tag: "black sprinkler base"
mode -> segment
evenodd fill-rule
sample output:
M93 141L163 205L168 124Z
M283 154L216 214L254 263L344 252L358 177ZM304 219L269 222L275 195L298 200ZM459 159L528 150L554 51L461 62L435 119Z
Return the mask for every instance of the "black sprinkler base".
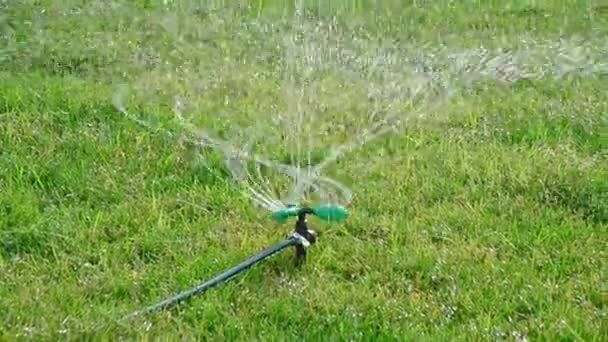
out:
M210 280L182 293L124 317L123 320L128 320L144 314L149 314L178 304L189 298L198 295L219 284L230 280L240 273L246 270L265 259L291 246L295 246L296 266L302 265L306 260L308 247L315 244L318 239L314 230L309 229L306 216L311 213L311 209L303 208L299 213L295 226L294 232L286 239L262 251L256 255L220 274Z

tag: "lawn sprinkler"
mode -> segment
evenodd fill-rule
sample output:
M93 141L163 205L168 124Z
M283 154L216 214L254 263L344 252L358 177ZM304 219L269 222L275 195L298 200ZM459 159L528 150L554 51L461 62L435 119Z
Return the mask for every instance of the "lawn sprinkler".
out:
M310 246L315 244L317 239L316 232L308 227L307 219L307 215L313 215L324 221L333 222L339 222L344 220L349 216L349 212L344 208L340 206L330 205L325 205L314 207L300 207L293 205L287 207L272 213L271 218L276 221L282 223L286 222L290 217L296 217L295 229L288 238L262 251L256 255L233 267L219 274L212 279L170 298L164 300L158 303L124 317L123 319L126 320L145 314L149 314L176 305L189 298L198 295L215 286L226 281L230 280L240 273L269 257L291 246L295 246L295 261L297 266L301 265L306 259L307 250Z

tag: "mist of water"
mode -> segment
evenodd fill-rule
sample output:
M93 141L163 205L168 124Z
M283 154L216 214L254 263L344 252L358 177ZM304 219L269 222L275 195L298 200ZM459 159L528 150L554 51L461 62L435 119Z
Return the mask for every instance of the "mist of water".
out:
M256 48L259 54L247 56L246 46L240 51L232 45L230 52L244 57L218 60L215 68L204 68L195 61L205 47L185 38L197 25L181 33L186 24L177 16L164 16L160 22L163 29L178 42L172 50L160 51L144 46L139 57L146 59L144 71L128 75L126 87L117 89L113 102L120 111L151 130L156 128L127 107L127 98L164 100L172 115L166 119L180 126L177 135L204 150L219 154L233 184L259 206L273 211L289 205L307 202L349 204L354 196L349 187L328 175L328 169L339 159L378 138L400 132L411 123L441 115L441 108L452 98L478 82L488 80L511 83L522 79L563 78L573 73L606 74L608 66L598 62L603 50L580 41L539 42L523 40L517 50L463 49L459 51L445 46L429 46L399 43L364 31L356 32L346 30L335 20L312 20L303 16L303 9L296 6L295 15L285 23L254 21L242 22L238 31L230 34L251 35L246 40L251 46L260 43L265 49ZM206 166L210 173L223 179L216 165Z

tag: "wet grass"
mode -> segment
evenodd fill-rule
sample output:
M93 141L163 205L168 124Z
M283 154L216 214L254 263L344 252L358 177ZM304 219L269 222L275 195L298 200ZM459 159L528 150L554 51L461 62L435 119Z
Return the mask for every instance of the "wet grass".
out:
M168 14L158 12L161 1L113 2L116 7L47 0L38 2L12 1L0 4L0 70L0 336L2 340L115 339L121 336L130 339L307 340L606 340L606 298L608 203L607 123L608 103L605 75L520 80L512 83L489 82L476 91L455 97L442 110L441 120L407 127L403 134L372 142L333 165L331 176L347 183L355 195L348 223L330 226L315 222L322 235L307 264L300 270L292 269L292 254L279 255L228 284L171 311L121 325L115 321L131 311L188 288L284 237L292 227L274 224L235 189L209 173L191 147L161 132L145 130L119 113L111 103L120 72L142 72L148 65L125 63L132 52L130 40L163 46L172 35L146 34L146 28ZM522 36L549 40L570 36L588 40L605 34L608 21L599 2L577 1L567 7L553 1L413 2L382 1L322 2L309 2L311 16L327 17L333 12L351 31L362 25L378 36L463 47L515 45ZM241 26L243 20L269 20L282 14L283 8L275 1L238 2L205 6L181 1L186 34L201 25L198 68L228 81L206 94L198 109L235 112L235 120L269 108L277 101L275 63L277 34L260 35ZM238 76L238 72L266 74L252 91ZM167 111L158 103L142 103L141 114ZM348 106L354 116L365 100L354 96ZM236 67L239 57L254 62Z

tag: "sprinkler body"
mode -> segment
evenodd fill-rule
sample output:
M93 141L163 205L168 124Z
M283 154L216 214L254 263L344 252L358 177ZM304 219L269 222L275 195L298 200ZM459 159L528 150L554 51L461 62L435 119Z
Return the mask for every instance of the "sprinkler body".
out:
M317 236L315 231L309 228L306 215L313 214L311 208L301 208L298 214L298 218L295 224L295 228L294 232L300 236L311 245L316 244ZM304 242L295 246L296 254L296 265L299 266L306 261L306 254L307 247Z

